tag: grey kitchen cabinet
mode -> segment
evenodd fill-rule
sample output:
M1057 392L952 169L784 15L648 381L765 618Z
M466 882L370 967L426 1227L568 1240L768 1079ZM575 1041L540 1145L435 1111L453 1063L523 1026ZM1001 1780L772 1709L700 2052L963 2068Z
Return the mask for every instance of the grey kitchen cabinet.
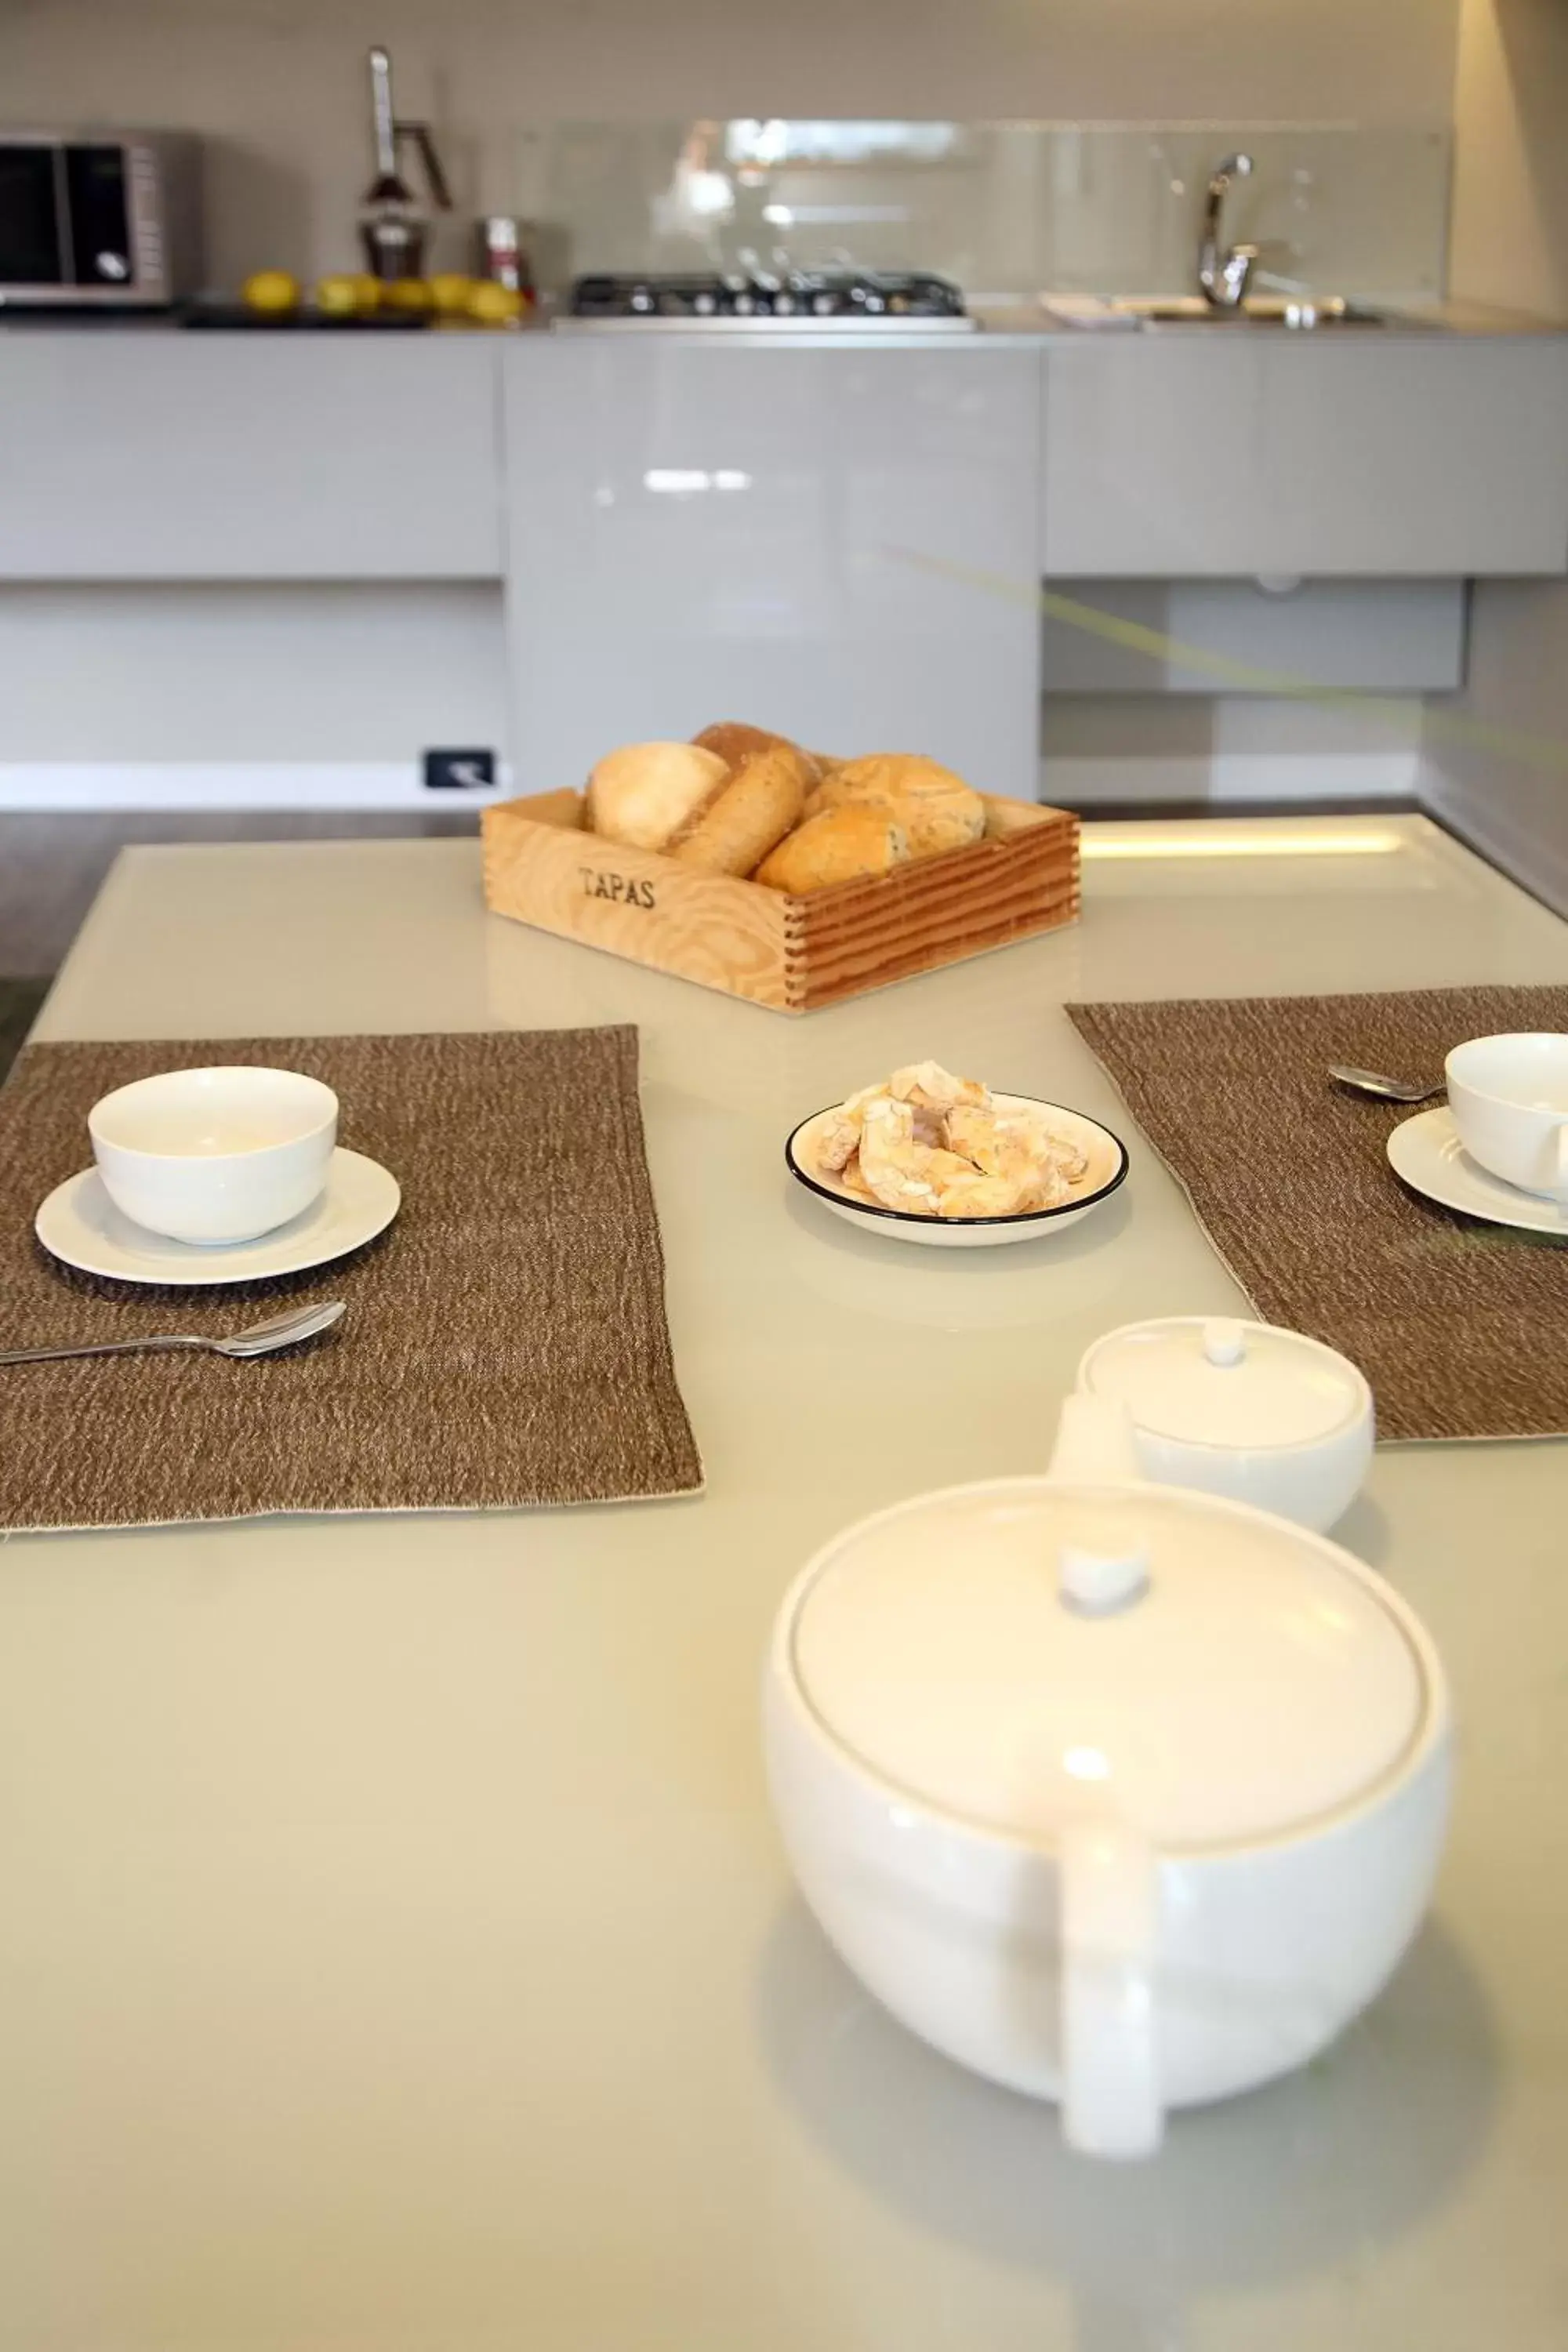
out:
M0 581L482 579L500 574L498 347L489 338L418 333L200 332L17 329L0 338Z
M899 748L930 752L991 790L1027 797L1037 790L1041 649L1037 499L1039 367L1034 351L773 344L658 334L518 341L504 355L510 549L507 619L513 773L525 792L578 782L605 750L627 740L688 736L713 719L749 719L837 754Z
M1041 518L1046 571L1058 577L1184 578L1253 575L1459 576L1545 574L1568 570L1568 336L1468 338L1438 332L1331 331L1318 337L1228 328L1058 340L1047 354Z

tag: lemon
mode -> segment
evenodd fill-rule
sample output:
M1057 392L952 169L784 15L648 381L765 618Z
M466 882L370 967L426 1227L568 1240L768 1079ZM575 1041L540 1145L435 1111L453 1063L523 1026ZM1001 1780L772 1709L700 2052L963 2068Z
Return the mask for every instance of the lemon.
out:
M242 291L247 307L260 312L278 313L290 310L298 306L300 297L300 283L291 273L279 269L266 269L253 273L246 279Z
M321 312L333 315L352 315L361 308L358 281L353 276L346 275L325 276L318 281L315 290L315 303Z
M521 318L524 306L523 299L520 291L492 281L482 281L473 286L468 297L467 309L470 317L488 324L505 324Z
M355 290L355 311L364 314L374 313L381 305L382 282L371 273L355 273L349 281Z
M459 273L442 273L432 277L428 283L432 301L437 312L449 315L460 313L467 309L472 283L466 275Z
M431 288L425 278L409 278L386 281L381 289L381 302L383 307L393 310L425 311L431 307Z

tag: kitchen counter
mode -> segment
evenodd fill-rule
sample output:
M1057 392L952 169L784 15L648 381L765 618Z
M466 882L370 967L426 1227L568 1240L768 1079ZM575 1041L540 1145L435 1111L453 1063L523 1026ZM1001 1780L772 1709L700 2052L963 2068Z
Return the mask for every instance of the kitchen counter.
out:
M1175 2124L1157 2163L1122 2170L1068 2158L1051 2114L967 2077L910 2040L861 1995L794 1899L761 1786L756 1690L769 1621L795 1568L846 1519L921 1487L1042 1465L1058 1402L1087 1340L1131 1315L1238 1311L1238 1294L1059 1007L1063 999L1568 980L1568 929L1423 820L1089 829L1082 926L794 1024L481 914L476 845L461 842L132 850L117 866L40 1022L49 1038L637 1023L677 1361L710 1482L700 1501L520 1517L368 1518L10 1540L0 1574L0 1725L4 1726L0 2347L50 2352L393 2352L525 2344L552 2352L1323 2352L1560 2350L1568 2325L1562 2215L1568 2185L1568 1822L1560 1788L1568 1733L1568 1449L1556 1444L1385 1450L1342 1534L1425 1615L1449 1663L1462 1734L1458 1809L1435 1917L1391 1989L1346 2040L1309 2073ZM786 1184L781 1141L801 1111L923 1053L1080 1106L1130 1137L1132 1174L1116 1202L1057 1244L979 1255L909 1252L850 1232Z
M978 299L971 307L976 331L964 336L942 328L923 333L918 325L901 326L893 333L868 324L863 330L792 326L785 333L765 328L725 327L717 339L753 348L826 347L843 348L985 349L1034 346L1103 333L1145 340L1197 334L1212 339L1217 330L1206 321L1163 320L1144 331L1135 318L1115 310L1113 298L1066 297L1059 311L1047 295L1037 298ZM1436 334L1510 340L1568 335L1568 322L1474 301L1449 300L1436 304L1367 303L1364 307L1386 312L1386 322L1374 329L1255 330L1268 340L1300 344L1321 340L1381 341ZM62 312L0 307L0 331L10 333L112 333L118 336L191 331L174 312ZM207 327L200 334L239 334L247 341L268 332L315 341L385 341L389 331L334 327L304 331L283 324L274 329ZM426 331L468 341L479 335L509 344L552 331L551 320L538 317L511 331L439 325ZM688 334L707 342L716 339L711 324L676 320L652 330L658 336Z

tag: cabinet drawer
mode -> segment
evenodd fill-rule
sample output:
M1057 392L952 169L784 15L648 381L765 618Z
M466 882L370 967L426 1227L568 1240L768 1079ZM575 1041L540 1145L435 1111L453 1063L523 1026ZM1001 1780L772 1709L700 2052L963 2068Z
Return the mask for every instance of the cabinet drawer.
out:
M0 342L0 578L106 580L483 578L500 576L497 348L478 337L168 332L14 331Z
M1215 329L1164 338L1153 333L1054 347L1047 359L1042 521L1047 572L1081 577L1199 577L1268 573L1415 576L1553 573L1568 570L1568 338L1460 340L1441 335L1307 337Z

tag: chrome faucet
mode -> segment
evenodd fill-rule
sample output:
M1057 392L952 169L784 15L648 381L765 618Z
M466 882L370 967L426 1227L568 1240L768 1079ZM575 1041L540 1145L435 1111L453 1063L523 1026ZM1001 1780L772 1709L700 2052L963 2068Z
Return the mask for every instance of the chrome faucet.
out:
M1206 301L1215 309L1236 310L1242 307L1258 254L1257 246L1242 243L1221 251L1221 226L1225 199L1235 180L1249 177L1254 168L1250 155L1238 153L1224 159L1215 167L1208 184L1197 270L1198 285Z

